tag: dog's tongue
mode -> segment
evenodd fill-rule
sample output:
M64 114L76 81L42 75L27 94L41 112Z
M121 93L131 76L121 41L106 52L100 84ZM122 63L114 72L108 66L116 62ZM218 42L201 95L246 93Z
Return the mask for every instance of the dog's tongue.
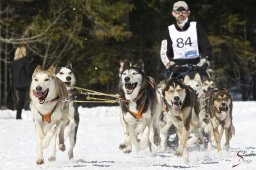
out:
M221 111L221 119L224 120L225 120L227 116L227 112L225 111Z
M42 97L43 97L44 93L45 92L39 91L37 91L33 90L33 94L34 96L39 98Z

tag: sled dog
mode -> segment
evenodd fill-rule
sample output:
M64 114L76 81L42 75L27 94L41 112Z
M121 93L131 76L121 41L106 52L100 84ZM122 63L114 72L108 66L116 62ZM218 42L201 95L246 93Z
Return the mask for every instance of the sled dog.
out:
M158 144L159 136L159 130L158 125L160 113L160 97L156 90L153 79L147 76L144 71L144 64L142 59L135 63L125 60L120 66L120 85L119 83L120 97L121 115L120 117L122 126L123 126L125 138L123 143L118 146L125 153L131 153L133 145L137 150L148 149L148 151L151 151L151 146L153 143Z
M79 118L78 107L76 103L75 104L72 100L69 102L69 106L68 117L67 121L63 123L62 128L65 128L64 135L65 140L67 136L68 136L70 143L70 147L68 153L69 160L73 158L73 149L76 143L77 137L77 132L80 118L79 120ZM72 93L76 93L74 86L76 82L76 78L72 70L72 65L70 64L66 65L68 66L62 67L57 67L55 70L56 77L60 79L65 84L68 91L69 98L71 99L74 94Z
M173 125L174 125L176 129L176 133L179 139L179 145L175 155L181 156L183 153L188 143L194 143L200 138L198 128L199 128L198 109L194 109L197 107L196 96L195 91L191 87L184 84L183 80L179 79L173 79L166 82L161 84L161 85L162 97L164 109L165 111L161 113L160 126L161 148L163 151L166 147L166 141L168 133L168 129ZM195 136L188 141L187 141L190 130Z
M221 151L221 140L224 132L225 130L225 142L224 147L229 150L230 145L230 141L232 137L235 133L235 129L233 125L232 118L232 108L233 106L232 101L232 97L230 93L227 89L215 89L210 92L208 92L208 98L206 101L206 112L210 114L211 132L212 133L209 137L213 136L218 151Z
M44 162L43 153L43 149L47 148L52 141L51 156L47 159L53 162L56 158L56 140L58 134L59 138L60 149L63 150L65 149L64 140L64 136L60 134L62 123L66 120L68 113L68 103L60 101L61 99L65 99L69 96L65 86L59 79L55 77L54 71L54 67L52 66L47 70L42 70L41 66L37 66L32 76L32 80L30 88L30 99L31 97L30 107L33 114L35 125L37 140L37 155L36 164L43 164Z

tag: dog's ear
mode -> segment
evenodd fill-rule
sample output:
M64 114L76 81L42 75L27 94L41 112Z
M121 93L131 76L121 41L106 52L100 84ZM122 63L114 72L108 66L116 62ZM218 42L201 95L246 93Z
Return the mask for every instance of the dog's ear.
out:
M41 71L42 70L42 66L41 65L37 65L37 66L34 71L35 72Z
M184 83L187 84L189 83L190 79L188 75L187 74L184 78Z
M144 62L140 59L138 62L138 66L142 71L143 73L144 71Z
M126 59L125 61L124 59L123 66L123 70L122 71L128 68L130 68L130 61Z
M72 70L72 65L69 61L66 67Z
M55 68L55 74L58 74L60 72L61 66L60 68L59 66Z
M193 78L196 80L202 82L201 79L201 77L199 73L196 73L195 77Z
M119 74L121 74L123 70L124 63L125 61L124 60L120 60L119 63L120 68L119 69Z
M51 65L48 69L47 71L52 74L54 75L55 71L55 68L57 68L53 65Z

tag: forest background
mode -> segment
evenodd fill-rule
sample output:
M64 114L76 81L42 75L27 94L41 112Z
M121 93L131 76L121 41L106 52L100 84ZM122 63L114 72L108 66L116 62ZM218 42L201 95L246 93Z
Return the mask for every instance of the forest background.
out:
M174 22L171 12L175 0L0 0L0 7L0 81L0 107L15 108L15 96L12 84L11 66L13 61L15 48L20 45L26 45L29 57L34 66L39 64L46 68L52 64L64 66L71 61L77 80L77 86L108 93L118 93L118 77L119 61L124 59L143 60L145 64L145 70L147 74L155 78L158 82L164 79L163 73L164 67L160 59L160 46L162 37L168 25ZM256 17L255 12L256 0L187 0L191 11L192 20L198 21L205 29L213 49L213 58L211 62L211 67L215 73L215 79L218 85L230 89L234 95L236 100L256 100Z

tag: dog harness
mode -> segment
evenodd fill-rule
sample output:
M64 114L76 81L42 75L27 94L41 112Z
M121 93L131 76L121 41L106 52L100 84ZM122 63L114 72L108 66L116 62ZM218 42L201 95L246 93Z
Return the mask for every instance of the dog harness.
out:
M54 111L55 111L57 104L56 104L52 110L46 114L43 114L38 111L38 112L42 117L42 122L43 122L51 123L51 116ZM59 100L59 97L57 97L51 100L50 101L50 102L54 102Z
M51 122L51 116L55 109L56 109L57 103L52 110L46 114L43 115L43 114L38 111L38 112L42 117L42 122L52 123Z

